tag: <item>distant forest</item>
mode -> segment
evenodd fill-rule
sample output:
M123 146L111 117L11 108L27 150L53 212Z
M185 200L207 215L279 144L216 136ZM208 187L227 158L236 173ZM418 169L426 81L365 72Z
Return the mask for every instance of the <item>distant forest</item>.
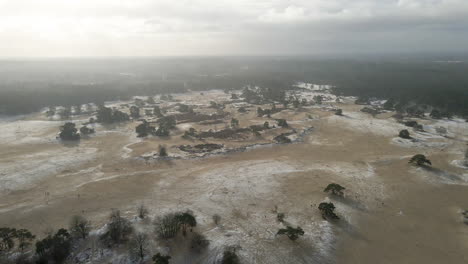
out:
M188 90L198 90L221 89L225 90L240 89L247 85L252 85L284 90L292 89L294 83L300 81L318 84L330 84L336 87L333 92L340 95L350 95L383 99L391 98L403 103L410 102L430 105L458 115L468 116L468 62L444 62L426 59L372 59L350 60L279 57L227 58L171 58L137 59L107 59L12 61L0 61L0 114L14 115L33 112L47 106L62 105L74 105L94 102L98 104L107 101L129 98L136 95L152 95L182 92Z

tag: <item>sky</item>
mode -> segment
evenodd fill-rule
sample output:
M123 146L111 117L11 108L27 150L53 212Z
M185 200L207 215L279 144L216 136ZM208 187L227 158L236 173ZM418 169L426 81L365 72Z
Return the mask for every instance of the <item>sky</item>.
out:
M73 57L96 56L161 56L276 55L296 55L374 53L468 52L468 0L274 0L270 1L258 0L252 1L238 0L141 0L0 0L0 57Z

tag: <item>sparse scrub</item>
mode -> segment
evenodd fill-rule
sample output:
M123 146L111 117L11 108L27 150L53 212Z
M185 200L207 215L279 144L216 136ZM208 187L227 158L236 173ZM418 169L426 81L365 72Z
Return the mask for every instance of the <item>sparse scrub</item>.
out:
M330 192L334 195L339 196L343 196L344 194L343 192L345 189L346 188L338 184L332 183L331 182L324 190L324 192Z

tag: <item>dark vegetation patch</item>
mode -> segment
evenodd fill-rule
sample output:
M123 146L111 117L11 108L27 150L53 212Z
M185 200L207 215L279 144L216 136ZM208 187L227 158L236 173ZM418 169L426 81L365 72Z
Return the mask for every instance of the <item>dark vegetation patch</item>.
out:
M209 138L209 137L221 139L239 139L246 138L245 134L246 132L250 132L252 130L249 128L234 128L236 129L230 128L229 128L217 131L211 131L213 130L199 132L197 136L200 138Z
M192 153L203 153L210 152L216 150L221 149L225 146L221 144L207 143L205 144L200 144L192 146L193 145L183 145L179 146L179 149L185 152Z
M196 122L210 121L222 119L230 114L226 112L224 112L220 114L204 114L193 112L189 112L187 113L182 113L173 115L173 116L177 121L177 123L181 123Z

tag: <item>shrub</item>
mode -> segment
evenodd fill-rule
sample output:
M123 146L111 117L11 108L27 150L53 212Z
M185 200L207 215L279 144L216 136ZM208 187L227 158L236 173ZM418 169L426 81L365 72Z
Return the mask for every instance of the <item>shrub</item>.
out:
M411 139L411 137L409 131L405 129L401 130L399 133L399 137L406 139Z
M64 125L60 127L60 131L59 136L62 140L78 140L80 139L80 135L76 132L78 131L76 128L74 123L68 122L64 124Z
M160 145L159 148L159 156L162 157L167 157L168 155L166 148L166 147Z
M277 235L286 235L290 240L294 241L298 239L299 237L304 235L304 232L301 227L294 228L290 226L288 226L285 228L279 229L277 233Z
M326 219L328 218L333 219L339 219L339 217L334 213L335 207L333 203L329 202L324 202L320 203L318 208L321 212L323 218Z
M409 163L412 163L417 165L420 166L427 164L432 165L431 161L427 159L425 155L421 154L415 154L409 161Z

